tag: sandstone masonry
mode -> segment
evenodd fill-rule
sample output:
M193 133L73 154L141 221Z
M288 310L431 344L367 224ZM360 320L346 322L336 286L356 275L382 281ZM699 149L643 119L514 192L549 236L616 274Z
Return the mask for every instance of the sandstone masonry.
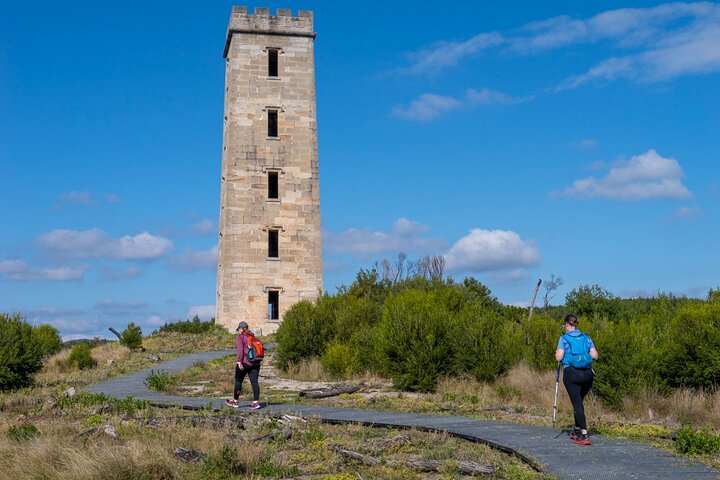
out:
M296 18L287 9L278 9L274 17L267 8L256 8L254 14L248 14L246 7L234 7L227 31L225 48L226 70L217 284L216 321L233 330L242 319L261 333L274 332L289 306L303 299L314 300L322 290L322 270L314 59L314 34L312 12L301 10Z

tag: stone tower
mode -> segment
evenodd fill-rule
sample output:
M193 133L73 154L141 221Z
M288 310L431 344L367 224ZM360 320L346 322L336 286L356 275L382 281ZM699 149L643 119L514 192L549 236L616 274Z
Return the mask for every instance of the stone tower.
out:
M256 8L254 14L249 14L246 7L234 7L228 27L224 52L226 63L220 218L219 230L216 315L217 322L233 330L242 319L255 330L265 334L276 330L289 306L303 299L314 300L322 291L322 270L314 59L313 12L301 11L295 18L289 10L279 8L273 17L267 8Z

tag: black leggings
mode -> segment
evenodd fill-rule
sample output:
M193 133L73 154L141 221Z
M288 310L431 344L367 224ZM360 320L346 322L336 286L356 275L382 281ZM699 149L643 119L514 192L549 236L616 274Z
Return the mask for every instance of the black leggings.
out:
M260 366L259 364L250 366L244 364L241 370L236 363L235 376L234 399L237 400L242 390L242 383L247 373L253 392L253 401L259 401L259 374Z
M577 369L573 367L565 367L563 374L563 381L573 406L575 426L583 430L587 428L586 423L586 419L584 411L583 400L591 388L593 381L593 374L592 369Z

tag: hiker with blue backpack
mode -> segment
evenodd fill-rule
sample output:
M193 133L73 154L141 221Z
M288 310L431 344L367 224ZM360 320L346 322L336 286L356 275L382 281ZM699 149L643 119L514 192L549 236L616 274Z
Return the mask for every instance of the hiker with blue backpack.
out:
M563 326L565 333L560 337L555 354L555 359L563 364L563 381L574 409L574 427L570 435L576 444L583 445L590 445L583 403L584 398L592 387L594 375L592 368L592 361L598 359L598 353L592 340L588 335L578 330L578 319L573 313L565 316Z

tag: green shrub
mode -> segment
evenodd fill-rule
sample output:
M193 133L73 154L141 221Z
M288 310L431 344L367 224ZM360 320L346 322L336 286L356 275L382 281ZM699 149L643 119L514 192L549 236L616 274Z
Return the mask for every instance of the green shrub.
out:
M63 342L57 329L49 324L45 324L33 327L33 336L40 349L40 352L43 357L47 357L56 353L62 349Z
M591 317L595 316L615 319L619 308L619 299L613 296L612 293L598 285L583 285L574 289L566 295L566 305L567 309L579 317Z
M120 343L128 348L132 350L141 348L142 342L142 329L133 322L130 322L127 326L125 330L121 334Z
M659 373L666 386L673 388L684 387L714 389L720 385L720 303L692 303L679 308L669 324L665 341L660 353L659 368Z
M527 341L525 358L530 366L537 370L543 370L555 368L556 363L554 358L554 354L560 336L564 333L561 328L562 324L561 322L546 316L537 315L532 317L529 323L525 322L525 337Z
M323 354L326 344L331 338L332 326L334 319L329 313L333 299L324 296L315 304L308 301L302 301L292 306L286 313L282 323L275 334L275 338L277 345L275 352L276 363L279 368L286 369L289 363L296 363L305 358L318 357Z
M678 452L688 454L714 454L720 451L720 435L714 434L705 428L695 430L689 426L683 426L677 433L675 447Z
M11 426L8 432L8 437L15 442L19 442L31 439L38 435L39 433L38 429L34 425L30 423L23 423Z
M333 377L340 379L349 377L360 370L359 353L353 347L346 343L332 342L327 347L321 358L321 363L324 370Z
M596 373L593 388L599 397L603 399L608 406L615 407L620 405L624 396L631 396L642 386L656 384L658 334L649 321L637 321L631 324L625 321L614 323L606 319L599 319L591 323L580 325L580 329L592 337L600 356L600 361L593 362L593 369Z
M0 391L22 388L32 384L33 375L42 368L42 358L41 349L33 334L33 328L19 315L0 314Z
M408 290L402 293L393 295L386 300L379 329L379 334L376 345L379 349L379 355L382 366L382 371L391 377L396 386L404 390L419 391L435 391L438 376L451 373L453 368L453 347L454 341L450 325L450 314L433 293L414 290Z
M146 386L152 390L158 391L162 392L167 391L170 386L175 384L175 379L168 373L162 370L156 372L152 370L146 377L144 382Z
M209 454L204 460L203 464L205 473L215 478L227 478L231 476L241 475L247 472L247 467L243 462L240 457L236 447L226 444L222 446L219 452Z
M193 334L203 334L218 330L224 331L225 329L215 323L215 317L207 321L202 321L197 314L190 320L181 321L170 323L166 323L157 331L162 332L169 332Z
M523 345L522 333L512 324L508 322L503 322L501 317L496 313L477 304L463 310L452 326L452 337L455 344L455 361L459 371L466 372L481 381L493 381L508 371L511 367L522 359Z
M97 365L97 361L91 356L91 349L88 343L77 343L72 349L67 361L69 368L74 366L81 370L95 367Z

